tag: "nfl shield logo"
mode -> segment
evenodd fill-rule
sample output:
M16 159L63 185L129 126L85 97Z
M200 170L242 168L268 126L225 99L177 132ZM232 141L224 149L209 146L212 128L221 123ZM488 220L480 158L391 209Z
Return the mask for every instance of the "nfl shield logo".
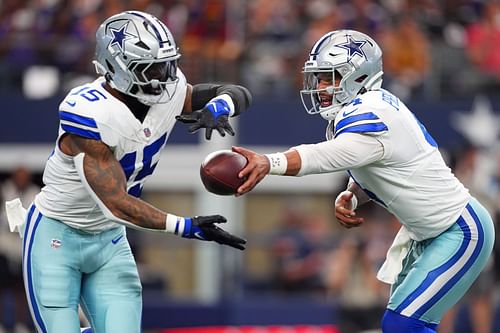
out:
M61 247L62 243L60 240L56 239L52 239L51 242L51 247L55 249L59 249L57 248Z
M149 128L145 128L144 131L144 133L146 137L150 137L151 136L151 132Z

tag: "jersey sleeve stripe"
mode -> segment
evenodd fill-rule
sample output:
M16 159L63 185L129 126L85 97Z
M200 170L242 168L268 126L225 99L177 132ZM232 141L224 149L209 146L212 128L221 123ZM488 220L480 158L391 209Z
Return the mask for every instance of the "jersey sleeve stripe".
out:
M359 114L347 117L339 121L337 125L335 127L335 132L341 131L343 128L356 122L370 120L379 120L379 117L374 114L375 113L370 112L368 113Z
M336 132L334 138L343 133L348 133L346 132L355 133L373 133L386 131L388 130L387 126L383 123L381 122L377 122L379 123L372 123L356 125L350 127L344 128L338 132Z
M97 129L97 125L94 119L92 118L83 116L68 112L64 111L60 111L59 113L61 121L62 120L63 120L77 124L84 125L88 127L95 128Z
M65 124L61 124L62 129L67 132L73 134L78 135L83 137L97 140L101 140L101 138L100 133L89 130L80 128Z

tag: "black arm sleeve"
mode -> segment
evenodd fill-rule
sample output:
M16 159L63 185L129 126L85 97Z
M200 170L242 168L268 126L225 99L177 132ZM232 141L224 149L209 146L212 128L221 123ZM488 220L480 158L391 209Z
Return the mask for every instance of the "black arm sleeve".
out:
M235 106L235 112L233 116L239 115L249 107L252 101L252 96L249 90L242 86L230 84L215 84L205 83L203 84L197 84L193 86L192 97L192 109L197 110L202 109L208 101L217 96L224 94L228 94L232 99Z

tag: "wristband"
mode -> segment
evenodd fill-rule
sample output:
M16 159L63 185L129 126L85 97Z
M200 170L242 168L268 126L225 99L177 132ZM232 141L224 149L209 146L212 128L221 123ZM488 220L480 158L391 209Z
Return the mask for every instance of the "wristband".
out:
M216 118L220 115L226 114L232 117L235 113L235 108L234 103L231 97L227 94L222 94L211 99L207 104L207 105L211 103L215 103L214 108L212 112ZM222 110L218 110L217 106L218 104L221 109Z
M171 214L167 214L166 221L166 225L165 232L174 234L178 235L182 235L184 231L185 227L185 218L181 217Z
M275 153L273 154L265 154L266 158L269 160L270 166L269 174L274 175L283 175L285 174L287 170L288 162L286 155L283 153Z

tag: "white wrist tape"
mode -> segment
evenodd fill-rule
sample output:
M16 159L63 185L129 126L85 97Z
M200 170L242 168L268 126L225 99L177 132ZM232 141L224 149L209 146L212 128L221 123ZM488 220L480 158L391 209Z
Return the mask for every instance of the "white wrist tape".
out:
M286 155L283 153L276 153L272 154L265 154L266 158L269 160L270 166L269 174L274 175L284 175L286 172L288 163Z
M181 217L171 214L167 214L166 221L166 225L165 232L174 234L178 235L182 235L185 225L185 221L183 217Z
M351 210L355 210L356 209L358 204L358 200L355 194L353 193L352 197L350 203L351 201ZM342 192L336 197L335 203L338 203L343 195L349 194L353 192L346 190Z

